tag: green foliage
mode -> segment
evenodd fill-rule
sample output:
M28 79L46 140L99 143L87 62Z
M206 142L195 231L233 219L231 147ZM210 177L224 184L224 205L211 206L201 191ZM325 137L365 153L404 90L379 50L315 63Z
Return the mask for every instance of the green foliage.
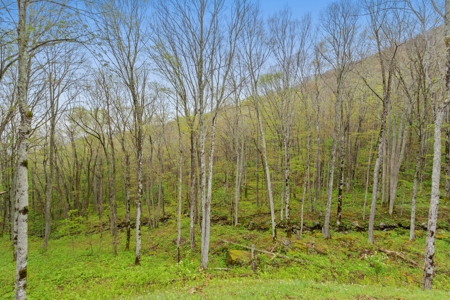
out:
M85 219L81 216L79 215L77 210L70 210L68 213L68 218L66 218L58 229L58 235L63 236L71 236L80 234L85 232L86 228Z
M28 234L31 236L43 236L44 232L45 221L44 217L42 213L39 213L33 210L29 210L28 219L29 226L28 227Z

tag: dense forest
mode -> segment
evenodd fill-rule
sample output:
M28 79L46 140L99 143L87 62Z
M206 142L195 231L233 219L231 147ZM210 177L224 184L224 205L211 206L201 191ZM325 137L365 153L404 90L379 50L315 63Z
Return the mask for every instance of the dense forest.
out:
M2 1L0 47L0 235L7 236L16 262L15 299L26 299L28 238L40 239L44 250L64 236L99 233L111 235L108 251L116 255L123 251L134 251L134 265L141 265L142 239L152 239L152 231L172 221L177 263L193 251L202 270L207 270L211 253L212 225L228 226L230 233L243 227L265 233L274 245L302 238L304 231L318 231L325 242L333 239L333 232L362 231L368 244L376 243L376 231L402 227L412 242L420 230L427 233L418 268L423 272L422 289L431 289L435 270L435 240L438 229L450 230L449 220L438 218L438 204L447 217L450 194L450 112L448 108L450 83L450 2L428 0L339 0L328 5L315 23L310 15L294 16L288 7L266 18L256 0L167 0L35 1Z

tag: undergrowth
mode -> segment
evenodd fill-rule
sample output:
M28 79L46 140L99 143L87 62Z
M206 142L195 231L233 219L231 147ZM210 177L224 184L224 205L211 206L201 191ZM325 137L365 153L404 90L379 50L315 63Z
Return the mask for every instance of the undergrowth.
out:
M250 231L244 226L214 225L211 231L211 252L208 271L199 271L199 249L190 250L187 240L188 228L187 218L183 223L184 241L182 248L182 261L177 264L175 240L176 236L175 222L172 218L166 224L154 229L143 228L143 245L141 266L134 266L134 251L124 251L125 233L120 233L119 253L115 258L112 252L112 241L109 232L73 235L51 240L48 250L43 250L41 239L31 237L28 265L28 282L27 287L29 299L137 299L217 298L224 299L242 298L263 299L270 295L272 299L302 298L307 299L393 299L419 299L424 295L430 299L443 299L442 295L450 296L445 290L450 290L450 264L448 258L450 251L450 235L442 230L438 232L436 262L436 276L434 282L435 291L424 293L419 290L422 273L422 260L424 244L424 235L413 242L409 241L408 230L376 231L376 244L370 245L364 232L334 232L331 239L325 241L320 232L305 232L300 240L293 238L288 240L280 235L279 240L274 243L267 232ZM9 239L5 237L0 240L0 291L0 299L13 299L15 265ZM228 249L247 250L253 243L256 248L257 271L252 272L249 261L239 266L226 266L225 260ZM370 296L379 295L375 298L357 298L362 295ZM386 254L386 250L402 255ZM263 254L263 250L274 254ZM420 295L411 298L407 295Z
M428 197L424 191L418 197L416 241L409 241L409 206L405 201L397 205L393 215L387 214L387 208L380 205L377 209L376 224L391 226L389 230L376 230L374 246L367 242L367 221L362 220L362 202L365 196L360 192L355 191L345 197L342 223L340 227L332 226L332 239L325 240L320 230L304 231L300 239L294 235L287 240L283 222L279 222L277 242L272 241L270 229L270 215L265 204L259 207L254 206L254 195L250 192L251 198L241 200L239 226L231 226L229 195L216 196L213 205L210 252L208 270L200 270L200 240L197 248L191 250L189 243L189 216L183 215L181 261L177 264L175 202L168 199L166 216L157 228L142 227L142 255L141 266L134 266L134 244L131 251L125 251L125 234L123 226L119 232L118 256L113 255L113 247L106 214L101 222L96 216L90 215L88 219L79 216L77 211L70 211L66 220L53 221L53 230L47 251L42 248L42 238L43 218L37 213L30 214L30 227L27 293L29 299L229 299L243 298L256 299L450 299L450 234L448 200L441 204L436 239L436 276L433 283L433 291L421 292L421 284L426 232L424 226L427 217ZM14 299L15 263L12 258L12 244L7 235L0 239L0 299ZM229 250L242 250L248 253L253 243L256 249L256 272L248 260L237 266L226 266L226 257ZM318 212L310 213L305 202L305 227L319 229L323 222L323 212L324 203L323 198L318 204ZM300 201L294 199L292 203L292 224L298 227ZM118 216L124 215L123 208L119 206ZM401 187L398 192L403 195L404 191ZM336 224L333 216L330 224ZM143 216L144 225L148 216ZM124 223L123 217L117 223ZM332 211L336 208L333 202Z

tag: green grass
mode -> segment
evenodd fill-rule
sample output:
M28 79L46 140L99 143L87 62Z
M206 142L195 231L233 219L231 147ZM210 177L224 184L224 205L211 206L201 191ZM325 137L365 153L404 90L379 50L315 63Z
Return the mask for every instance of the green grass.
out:
M172 218L166 224L154 229L143 228L142 266L134 266L134 251L124 251L125 233L120 233L119 254L115 257L112 253L111 238L108 231L103 232L103 237L97 234L51 239L47 252L42 249L42 240L34 237L30 238L27 291L29 299L237 299L441 299L450 298L450 281L448 256L450 252L450 234L440 230L436 244L436 275L433 292L423 292L419 289L422 273L424 236L413 242L408 242L408 232L403 230L376 233L376 245L367 244L366 233L333 233L331 240L324 240L319 232L304 234L301 240L291 239L291 247L282 246L283 233L279 235L279 242L272 243L269 232L249 231L243 226L234 227L223 225L212 226L211 252L208 271L199 272L199 251L189 251L188 242L182 248L183 261L177 265L174 240L176 236L175 222ZM258 249L275 252L296 259L292 260L279 257L274 259L267 255L259 255L257 273L253 272L248 264L226 270L225 259L227 248L246 249L236 245L226 244L225 240L248 246L255 244ZM4 236L0 242L0 299L13 299L15 264L12 260L11 242ZM379 247L401 253L417 263L417 268L397 257L380 252ZM188 224L185 218L183 229L186 238Z
M396 288L388 288L380 286L354 285L339 285L335 283L319 283L310 281L294 280L272 280L250 279L235 279L231 280L212 280L206 284L199 286L190 287L183 288L177 291L171 290L159 291L150 295L144 296L137 298L142 300L147 299L312 299L406 299L436 299L440 300L450 298L450 293L442 291L425 292L418 289Z
M289 247L282 244L286 234L282 228L278 228L278 241L274 243L271 238L270 227L270 215L266 206L255 207L254 194L240 202L240 225L236 227L230 226L229 206L225 196L214 198L212 219L218 221L211 227L211 241L208 271L199 272L200 249L189 250L189 219L184 215L182 230L185 242L182 247L182 262L177 265L175 241L176 237L175 202L168 202L166 208L171 217L167 222L154 229L142 228L142 255L141 266L134 266L134 231L132 238L131 251L125 251L125 232L120 232L117 257L112 254L112 240L108 230L106 208L102 227L97 217L91 215L88 221L74 213L70 218L53 222L53 231L47 251L42 250L42 239L37 237L43 229L43 218L37 213L30 215L30 229L27 294L29 299L265 299L450 299L450 228L448 224L450 213L447 199L441 202L436 243L436 274L433 284L433 291L420 291L422 275L425 232L418 229L416 241L409 242L409 231L401 228L390 231L375 231L375 245L367 243L367 232L351 232L353 222L367 228L367 221L362 221L362 209L363 193L355 191L345 198L343 216L344 232L337 232L335 226L335 214L331 217L332 238L325 241L320 231L305 232L300 240L292 236ZM0 238L0 299L14 299L15 264L12 259L12 246L7 236ZM227 269L225 261L228 249L247 250L253 243L257 249L279 254L277 258L257 252L257 271L253 272L249 264ZM398 202L393 215L388 215L386 207L377 206L376 226L380 223L409 225L409 203L404 203ZM418 199L418 224L426 222L429 198L424 191ZM309 206L305 203L305 224L323 223L323 217L318 213L307 213ZM300 201L293 199L292 204L292 221L298 226ZM119 207L118 215L124 216L123 207ZM105 230L102 237L98 232L101 227ZM197 231L197 246L201 236ZM332 210L337 208L334 200ZM317 207L323 207L323 200ZM389 255L382 250L391 251Z

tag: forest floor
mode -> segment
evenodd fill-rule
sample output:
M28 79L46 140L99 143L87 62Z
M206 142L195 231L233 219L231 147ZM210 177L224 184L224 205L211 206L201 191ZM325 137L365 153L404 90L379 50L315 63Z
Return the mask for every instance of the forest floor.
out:
M409 241L409 231L401 227L390 230L376 231L374 245L367 243L367 231L334 231L331 239L325 241L320 231L306 231L299 240L295 235L290 239L280 230L277 242L273 242L269 231L249 229L249 225L233 227L217 220L211 229L211 248L208 271L199 271L199 249L190 250L188 239L188 218L183 219L183 244L181 250L182 262L176 263L176 220L171 218L157 228L143 228L142 265L134 266L134 250L124 251L125 231L121 229L117 257L112 254L112 238L106 229L101 236L95 229L99 226L93 221L89 226L81 228L84 233L70 235L70 231L75 232L77 225L63 227L65 236L58 236L56 232L46 251L42 247L42 239L31 236L29 245L27 290L29 299L256 299L450 299L450 232L443 229L438 230L436 245L436 274L433 291L420 291L425 241L425 231L418 229L416 241ZM0 239L0 299L13 299L15 264L12 258L12 246L7 235ZM227 254L232 250L239 250L240 265L227 266ZM256 271L252 270L249 255L252 243L256 249L255 255Z
M362 218L364 194L355 192L346 196L341 226L336 226L335 214L331 218L332 230L331 239L325 240L320 229L323 223L324 201L318 203L318 213L309 213L305 203L305 230L300 238L294 234L289 239L283 222L279 222L276 242L271 239L270 215L266 206L256 207L253 199L241 200L239 226L231 226L230 206L225 197L216 196L213 209L208 270L200 270L200 236L196 227L198 247L191 251L189 243L189 217L183 214L182 229L181 262L177 263L175 201L167 201L167 214L161 219L157 228L142 227L142 258L140 266L134 266L134 230L132 230L131 250L125 251L126 236L123 216L118 220L119 234L118 254L114 257L111 234L108 229L108 215L104 216L102 223L92 214L87 221L72 210L67 219L53 222L53 230L47 251L42 246L43 216L31 211L29 223L29 244L27 290L28 299L195 299L450 299L450 211L448 198L441 201L436 239L435 274L432 291L421 291L429 197L425 191L418 196L416 240L409 242L409 204L406 196L410 189L399 189L399 198L393 215L389 215L386 205L377 207L375 241L373 245L367 242L367 218ZM0 299L13 299L15 270L11 240L5 234L0 240ZM292 215L294 228L299 228L300 201L292 201ZM254 244L256 270L252 270L250 250ZM123 208L119 208L118 215L124 216ZM142 221L147 224L147 216L143 216ZM337 208L333 202L332 211Z

